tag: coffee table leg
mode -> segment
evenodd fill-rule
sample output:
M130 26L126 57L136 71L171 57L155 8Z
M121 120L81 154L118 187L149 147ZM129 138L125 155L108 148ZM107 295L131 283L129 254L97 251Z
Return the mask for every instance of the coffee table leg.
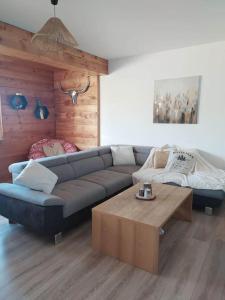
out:
M158 228L143 224L139 223L140 224L136 223L136 227L135 250L135 254L134 265L152 273L158 274L159 270L159 230Z
M177 210L174 215L175 218L183 221L187 221L191 222L192 220L192 207L193 195L191 194L183 203Z
M93 249L101 253L115 257L122 261L143 269L149 272L157 274L159 270L159 228L137 222L136 222L110 215L105 215L93 210L92 213L92 245Z

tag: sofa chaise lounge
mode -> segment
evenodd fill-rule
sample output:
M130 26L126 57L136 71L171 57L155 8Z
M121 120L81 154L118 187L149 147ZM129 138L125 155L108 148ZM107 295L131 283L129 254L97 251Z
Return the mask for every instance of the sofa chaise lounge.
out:
M136 165L127 165L113 166L113 162L110 145L76 153L63 155L47 158L42 158L37 161L48 168L58 176L58 181L51 195L14 184L6 183L0 183L0 214L9 219L10 222L19 223L43 234L55 237L59 237L61 232L77 224L86 217L90 215L92 207L116 194L132 185L132 173L138 170L145 162L152 148L151 147L133 146L136 163ZM214 208L220 205L224 198L224 191L200 190L194 190L193 206L199 208L210 207ZM28 163L27 161L10 165L9 170L12 174L13 181Z

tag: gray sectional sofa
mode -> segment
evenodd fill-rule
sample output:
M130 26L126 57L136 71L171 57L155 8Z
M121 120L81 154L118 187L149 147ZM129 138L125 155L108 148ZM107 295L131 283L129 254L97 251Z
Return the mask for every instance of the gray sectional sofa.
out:
M89 215L92 207L116 194L132 185L132 173L138 170L145 162L150 152L151 147L133 146L136 163L136 165L129 165L113 166L112 156L110 146L105 147L99 147L91 150L48 158L39 159L37 161L48 168L58 176L58 181L51 195L29 189L25 187L8 183L0 183L0 214L7 218L12 222L20 223L32 229L44 234L57 237L59 233L72 226L78 223ZM212 207L219 206L224 198L224 193L220 191L194 190L194 205L198 207L210 206ZM28 162L14 163L9 167L13 180L24 168Z
M25 187L8 183L0 183L0 214L6 217L12 222L16 222L29 227L34 230L47 235L54 236L68 228L78 223L86 217L90 215L91 207L107 199L132 185L132 173L138 170L147 158L151 148L149 147L133 147L137 165L133 165L113 166L112 157L110 147L98 147L98 148L86 151L54 157L39 159L37 161L48 168L58 176L58 181L51 195L29 189ZM27 161L10 165L9 170L12 174L13 180L24 169L28 162Z

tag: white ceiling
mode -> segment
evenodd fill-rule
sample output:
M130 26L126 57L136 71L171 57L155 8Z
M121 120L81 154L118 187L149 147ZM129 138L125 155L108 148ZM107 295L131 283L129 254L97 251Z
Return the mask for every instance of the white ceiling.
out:
M59 0L59 4L57 8L57 14L74 35L79 44L79 48L102 57L109 58L114 58L154 52L223 40L225 40L225 0L111 0ZM0 20L34 32L40 29L43 24L53 13L53 8L50 4L50 0L0 0Z

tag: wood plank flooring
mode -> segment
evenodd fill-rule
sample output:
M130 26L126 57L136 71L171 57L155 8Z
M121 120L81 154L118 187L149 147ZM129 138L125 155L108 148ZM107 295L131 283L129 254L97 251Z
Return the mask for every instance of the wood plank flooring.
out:
M61 300L68 299L78 300L82 299L93 300L165 300L221 300L225 299L225 207L222 207L215 216L206 216L201 212L193 211L193 223L172 220L166 229L167 233L161 242L160 257L160 275L156 276L121 262L114 258L96 254L91 247L91 222L87 222L67 233L61 243L55 246L47 240L36 235L19 225L9 225L6 219L0 217L0 300L47 299Z

